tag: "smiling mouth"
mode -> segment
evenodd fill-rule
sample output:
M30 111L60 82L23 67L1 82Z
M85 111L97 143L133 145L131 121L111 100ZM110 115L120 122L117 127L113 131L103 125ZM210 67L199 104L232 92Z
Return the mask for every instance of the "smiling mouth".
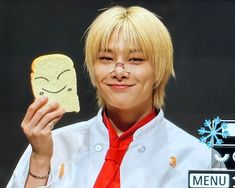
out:
M50 93L58 93L64 90L67 86L66 84L63 88L57 91L50 91L44 88L42 88L42 90L47 92Z
M134 85L122 84L109 84L107 85L113 88L122 89L124 89L129 88L135 85L133 84Z

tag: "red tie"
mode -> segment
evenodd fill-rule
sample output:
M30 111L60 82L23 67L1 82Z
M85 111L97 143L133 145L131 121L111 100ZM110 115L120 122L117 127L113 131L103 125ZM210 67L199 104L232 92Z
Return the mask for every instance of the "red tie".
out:
M103 120L109 132L109 137L110 145L105 157L105 161L97 178L95 183L94 188L120 188L120 166L123 158L127 150L129 145L132 141L133 139L133 135L136 130L143 126L155 117L156 117L157 113L154 109L153 111L141 120L139 121L130 128L119 137L118 136L115 131L110 122L105 112L103 114Z

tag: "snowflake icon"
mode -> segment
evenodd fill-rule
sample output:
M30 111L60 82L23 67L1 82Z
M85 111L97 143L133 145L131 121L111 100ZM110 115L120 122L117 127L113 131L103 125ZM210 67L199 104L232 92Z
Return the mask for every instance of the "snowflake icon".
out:
M222 120L218 117L217 117L212 120L213 121L206 119L204 122L204 127L202 127L198 129L199 135L202 135L199 139L200 142L203 143L208 144L206 145L210 148L214 146L220 146L224 143L222 139L218 138L218 136L222 136L222 138L226 138L229 136L229 132L226 130L227 128L228 127L226 122L220 121Z

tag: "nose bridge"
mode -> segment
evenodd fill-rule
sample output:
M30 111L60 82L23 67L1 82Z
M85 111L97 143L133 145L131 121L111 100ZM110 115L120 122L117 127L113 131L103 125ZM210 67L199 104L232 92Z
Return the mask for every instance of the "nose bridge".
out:
M122 76L124 74L125 70L125 64L122 62L116 62L114 69L115 74L117 74L117 76Z
M114 71L118 73L122 73L124 71L125 67L125 60L123 56L121 55L117 56L116 57L114 63Z
M115 52L114 54L114 58L113 58L114 60L112 64L112 68L111 73L110 71L112 77L118 79L119 81L125 78L128 78L130 73L130 72L127 71L126 66L128 64L127 59L127 57L123 50L125 48L121 48L120 45L116 47L114 51Z
M125 69L125 63L124 63L120 61L118 62L116 62L115 67L116 69L117 67Z
M116 56L116 60L115 64L118 63L125 63L125 58L122 56L118 56L117 58Z

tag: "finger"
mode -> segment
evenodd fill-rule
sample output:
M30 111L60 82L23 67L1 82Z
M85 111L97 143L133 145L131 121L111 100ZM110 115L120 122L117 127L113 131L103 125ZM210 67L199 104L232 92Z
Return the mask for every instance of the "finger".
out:
M42 131L51 131L59 120L63 117L63 115L54 119L45 126Z
M59 108L59 103L55 102L49 102L37 111L29 123L29 126L32 127L36 127L43 118L51 120L50 117L51 119L51 117L50 113L54 111L57 111Z
M62 109L58 109L56 110L46 114L40 121L36 127L34 128L38 131L40 131L46 127L50 127L51 130L52 126L54 126L54 124L58 122L64 114L66 112Z
M56 122L52 120L52 121L48 123L45 127L45 128L49 128L49 130L52 130L53 129L55 124L56 124Z
M26 114L22 122L23 125L28 123L32 118L38 109L40 108L47 103L48 99L47 97L43 97L36 100L36 101L31 104L27 110Z

